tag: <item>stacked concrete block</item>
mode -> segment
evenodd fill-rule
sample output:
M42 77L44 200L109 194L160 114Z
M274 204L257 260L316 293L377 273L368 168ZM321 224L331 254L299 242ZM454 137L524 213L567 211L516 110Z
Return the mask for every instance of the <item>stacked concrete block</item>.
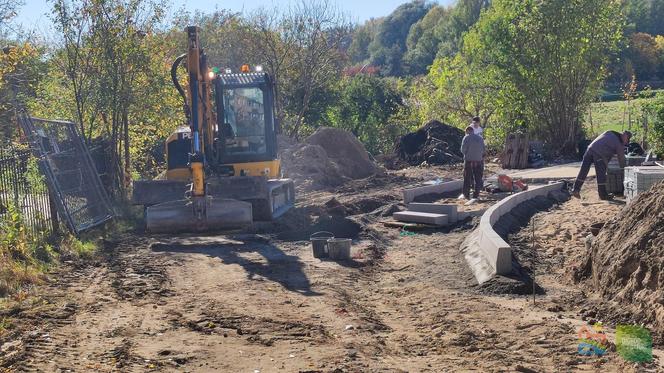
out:
M463 180L455 180L453 181L445 182L433 185L429 185L413 188L405 189L403 192L403 198L405 203L409 203L413 201L416 197L423 195L430 194L438 194L449 193L461 190L463 185Z
M448 215L448 221L451 225L458 221L458 216L457 205L451 205L428 203L408 203L408 210L411 211L428 213L437 214Z
M393 214L394 220L405 222L427 224L437 226L444 226L457 223L458 221L466 219L469 213L457 211L457 205L451 204L419 203L409 203L407 211L399 212Z
M431 225L436 226L444 226L448 224L448 216L443 214L428 213L424 212L408 211L401 212L393 213L393 218L398 221L413 223L418 223Z
M627 197L627 202L630 203L640 194L650 189L655 184L664 179L664 168L659 166L640 166L638 167L626 167L624 177L625 196Z

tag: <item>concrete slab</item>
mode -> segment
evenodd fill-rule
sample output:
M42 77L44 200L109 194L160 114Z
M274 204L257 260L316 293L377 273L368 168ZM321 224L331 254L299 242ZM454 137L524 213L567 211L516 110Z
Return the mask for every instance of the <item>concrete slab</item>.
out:
M417 203L413 202L408 204L408 210L410 211L430 213L448 215L448 222L452 224L458 222L458 216L457 205L445 204L423 203Z
M410 203L418 196L429 194L440 194L452 192L461 190L463 186L463 180L454 180L452 181L444 182L439 184L422 186L420 187L410 188L403 190L403 198L405 203Z
M548 181L556 181L566 179L576 179L581 166L581 162L575 162L566 164L536 169L514 170L503 170L496 173L501 174L505 174L514 179L521 179L528 183L544 183ZM597 176L593 167L591 167L588 178Z
M396 220L406 222L420 223L434 225L439 226L443 226L448 224L448 217L447 215L422 212L408 211L404 211L402 212L398 212L393 214L393 218Z
M475 212L473 211L461 211L457 212L457 221L461 221L465 220L470 216L476 216L472 214Z
M467 236L461 246L461 251L465 259L479 284L481 284L491 279L496 274L496 270L489 262L484 253L480 251L479 238L479 228Z

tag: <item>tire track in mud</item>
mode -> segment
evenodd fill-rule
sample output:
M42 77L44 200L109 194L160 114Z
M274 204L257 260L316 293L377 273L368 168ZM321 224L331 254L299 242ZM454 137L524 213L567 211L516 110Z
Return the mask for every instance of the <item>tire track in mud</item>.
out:
M128 372L145 366L145 360L131 352L133 343L129 337L118 343L108 340L98 343L110 347L99 351L91 351L84 346L92 338L97 338L93 331L80 324L81 320L94 323L97 314L120 302L140 303L144 304L159 301L173 294L163 260L150 254L147 248L147 240L141 237L128 236L114 242L106 241L99 259L73 263L64 266L57 272L50 275L50 283L41 289L34 299L45 305L28 305L11 315L16 322L16 333L3 341L3 351L0 357L0 367L19 371L36 372L61 370L98 371L117 369ZM110 332L101 337L111 338L114 334Z
M108 263L109 272L112 276L111 286L115 289L120 299L125 300L136 300L148 298L152 299L174 295L166 269L168 265L161 256L151 255L149 249L150 241L142 237L131 241L119 243L111 250L107 252L106 259Z

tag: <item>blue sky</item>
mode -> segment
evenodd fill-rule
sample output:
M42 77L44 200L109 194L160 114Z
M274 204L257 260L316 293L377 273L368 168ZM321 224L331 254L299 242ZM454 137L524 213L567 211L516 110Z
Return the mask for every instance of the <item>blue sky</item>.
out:
M399 5L409 0L336 0L337 5L345 12L356 22L362 22L370 18L384 16L390 13ZM175 10L180 9L184 3L186 4L185 8L192 11L196 10L209 11L219 8L230 9L236 11L249 11L261 6L280 5L288 5L291 0L234 0L230 1L182 0L171 0ZM50 23L49 19L45 14L50 12L51 7L47 0L25 0L25 5L21 8L15 22L22 24L25 28L41 30L47 29ZM444 4L450 4L455 0L440 0L439 3Z

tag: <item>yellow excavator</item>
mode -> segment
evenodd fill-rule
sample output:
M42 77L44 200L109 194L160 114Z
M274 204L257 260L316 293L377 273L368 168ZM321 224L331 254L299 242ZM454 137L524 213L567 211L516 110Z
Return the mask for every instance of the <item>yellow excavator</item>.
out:
M156 180L134 181L132 203L145 206L146 229L151 232L191 232L214 231L243 228L255 221L267 221L277 218L293 206L295 197L293 181L281 177L281 166L277 154L278 123L275 119L275 82L258 65L252 73L248 65L243 65L240 72L220 71L211 68L206 55L200 45L198 26L186 27L188 51L175 60L171 69L172 81L183 99L188 126L179 127L166 141L166 153L167 169L163 178ZM178 77L179 66L184 66L188 74L187 89L183 88Z

